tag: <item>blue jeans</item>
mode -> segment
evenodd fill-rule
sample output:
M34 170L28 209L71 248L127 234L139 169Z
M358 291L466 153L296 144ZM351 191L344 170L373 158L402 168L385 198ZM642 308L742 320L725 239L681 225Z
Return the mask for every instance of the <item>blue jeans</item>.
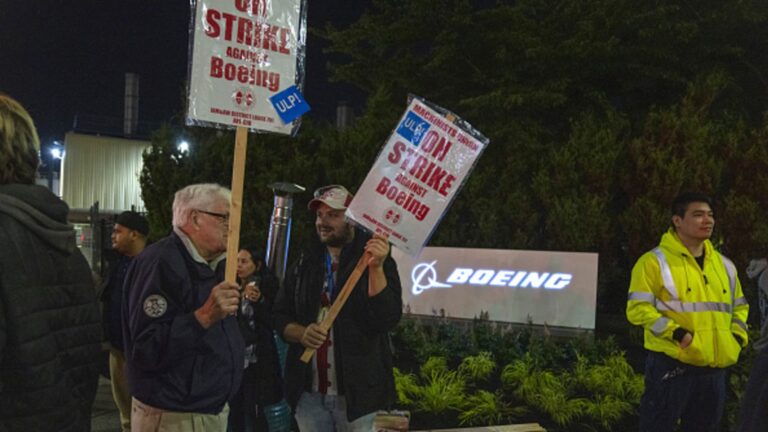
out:
M345 396L327 395L319 393L312 393L304 392L297 403L295 416L300 432L372 432L375 413L370 413L350 422L347 419Z

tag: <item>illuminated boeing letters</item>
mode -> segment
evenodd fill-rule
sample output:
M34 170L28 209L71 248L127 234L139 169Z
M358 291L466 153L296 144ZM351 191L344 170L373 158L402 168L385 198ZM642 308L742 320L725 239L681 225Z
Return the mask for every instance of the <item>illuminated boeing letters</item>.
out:
M411 279L413 284L412 291L415 296L431 288L450 288L454 285L461 284L499 286L505 286L515 288L540 288L556 290L562 289L569 285L573 277L570 273L529 272L521 270L514 271L510 270L504 270L461 268L455 268L443 284L436 279L435 265L437 260L430 263L418 263L411 272Z
M452 248L427 247L417 259L393 248L392 254L397 262L403 289L403 301L407 312L419 315L445 315L451 317L472 319L487 311L490 320L509 322L542 324L583 329L594 329L598 255L590 253Z

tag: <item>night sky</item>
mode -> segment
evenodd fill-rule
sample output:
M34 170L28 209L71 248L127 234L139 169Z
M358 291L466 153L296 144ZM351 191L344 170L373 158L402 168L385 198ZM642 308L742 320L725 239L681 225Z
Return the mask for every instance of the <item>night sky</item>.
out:
M134 72L140 74L140 96L139 121L157 123L170 121L180 125L187 77L190 5L188 1L172 0L126 0L122 1L82 0L0 0L0 90L18 100L29 110L37 125L43 145L64 137L65 133L71 130L76 115L104 116L119 119L123 116L125 72ZM324 57L320 40L310 34L307 44L307 67L304 94L312 109L311 116L332 121L337 101L350 99L347 87L328 84ZM355 20L367 5L367 1L309 0L308 19L310 27L323 27L328 21L342 27Z

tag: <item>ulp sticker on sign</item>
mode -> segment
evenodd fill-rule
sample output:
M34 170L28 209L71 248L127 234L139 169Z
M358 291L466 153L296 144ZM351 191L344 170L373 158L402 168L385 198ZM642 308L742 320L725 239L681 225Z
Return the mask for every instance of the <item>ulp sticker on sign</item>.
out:
M419 145L423 137L430 127L429 123L414 113L409 111L397 129L397 133L415 146Z
M310 108L303 96L295 85L287 88L271 97L270 100L283 123L287 124L309 111Z

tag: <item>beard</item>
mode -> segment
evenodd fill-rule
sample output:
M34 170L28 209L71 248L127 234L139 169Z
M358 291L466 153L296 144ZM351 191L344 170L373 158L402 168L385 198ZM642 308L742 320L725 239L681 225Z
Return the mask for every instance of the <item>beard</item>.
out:
M332 247L342 247L353 239L354 233L354 228L350 225L346 224L344 227L337 229L324 225L317 227L317 233L322 244Z

